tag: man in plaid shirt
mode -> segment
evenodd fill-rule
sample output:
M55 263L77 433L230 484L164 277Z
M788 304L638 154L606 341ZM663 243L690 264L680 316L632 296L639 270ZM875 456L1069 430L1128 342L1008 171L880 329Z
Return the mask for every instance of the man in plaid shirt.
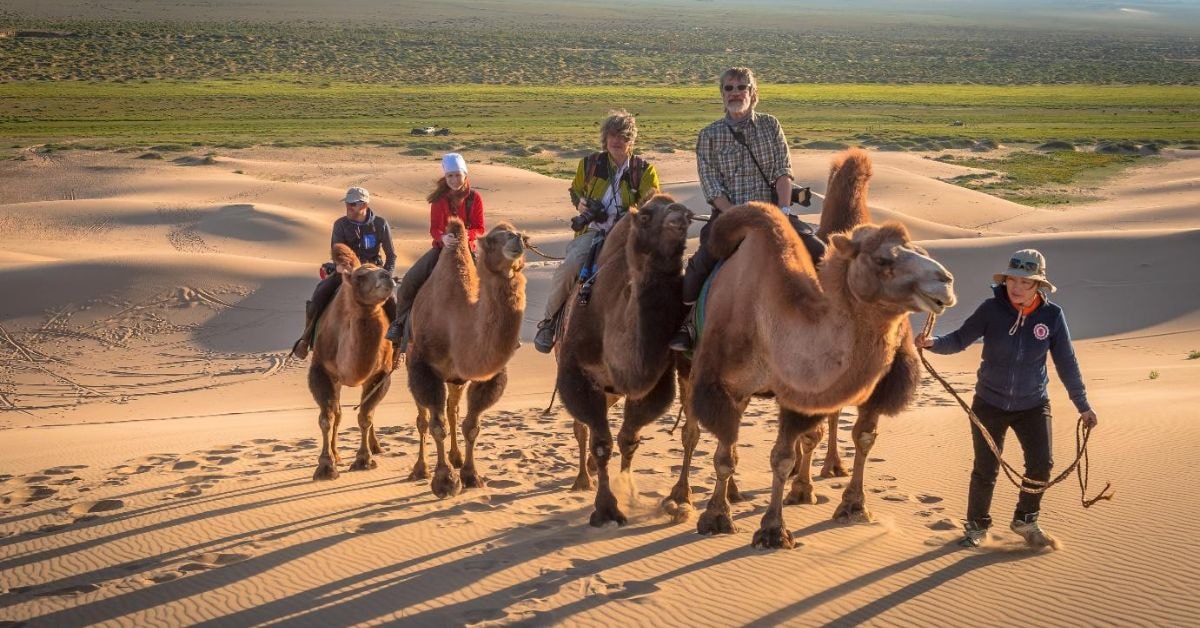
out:
M789 215L792 184L790 152L778 118L754 110L758 101L757 86L752 70L744 67L734 67L725 71L719 81L725 112L725 117L704 128L699 134L696 150L699 179L707 202L713 207L712 217L700 232L700 247L688 262L683 284L683 299L686 304L695 304L705 281L718 261L706 248L709 231L721 212L736 205L757 201L778 204L780 210ZM694 334L690 315L684 325L670 341L672 350L686 351L691 349ZM815 245L805 242L813 253Z

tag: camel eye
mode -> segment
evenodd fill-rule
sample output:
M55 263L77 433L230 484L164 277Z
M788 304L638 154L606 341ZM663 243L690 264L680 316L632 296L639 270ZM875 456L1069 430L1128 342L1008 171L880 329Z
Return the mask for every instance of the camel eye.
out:
M895 261L894 259L886 257L875 257L874 260L876 264L882 268L889 268L893 266Z

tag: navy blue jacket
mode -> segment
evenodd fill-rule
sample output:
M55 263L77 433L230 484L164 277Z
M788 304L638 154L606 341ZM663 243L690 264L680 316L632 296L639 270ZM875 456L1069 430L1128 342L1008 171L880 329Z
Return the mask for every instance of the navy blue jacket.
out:
M1090 409L1064 314L1061 308L1045 299L1027 318L1014 335L1008 334L1019 314L1009 300L1004 285L994 287L994 296L984 301L957 331L935 338L930 350L935 353L948 354L960 352L980 338L984 339L981 364L977 374L976 395L984 402L1007 411L1020 411L1037 407L1048 400L1047 352L1051 355L1060 378L1077 410L1082 413Z
M371 263L379 266L384 261L380 254L381 248L386 255L386 262L382 267L389 272L393 272L396 264L396 257L388 223L384 218L377 216L368 207L366 220L360 223L343 216L334 222L331 240L331 247L338 243L345 244L355 251L361 263Z

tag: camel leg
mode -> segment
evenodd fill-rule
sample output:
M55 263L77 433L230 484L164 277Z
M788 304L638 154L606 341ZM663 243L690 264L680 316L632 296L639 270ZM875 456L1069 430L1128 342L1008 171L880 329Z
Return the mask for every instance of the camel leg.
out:
M805 504L811 505L816 503L811 471L812 463L816 448L824 437L825 420L817 420L808 431L803 432L795 442L795 447L797 458L793 473L791 489L783 501L784 505Z
M780 407L778 435L771 454L771 463L773 475L770 501L761 521L759 530L755 532L752 541L752 546L767 548L794 548L794 541L784 521L782 513L784 487L796 466L796 442L799 437L821 421L823 417L819 415L805 415ZM806 469L803 475L810 476L810 472ZM820 440L818 435L816 442Z
M340 411L339 388L322 368L315 361L309 369L308 380L309 388L319 408L319 424L322 434L322 450L319 456L318 465L313 476L314 480L332 480L338 477L336 450L336 428Z
M430 429L436 448L437 460L431 484L431 490L439 499L461 493L462 484L458 472L449 463L446 444L447 428L444 412L447 397L445 384L425 361L411 361L409 365L409 387L417 403L428 408L430 412Z
M838 421L840 416L840 412L832 413L827 416L828 444L824 462L819 476L825 478L834 477L843 477L847 475L841 460L838 441Z
M375 389L375 384L379 384L378 388L370 399L360 405L358 416L358 424L360 429L361 441L355 460L350 467L350 471L375 469L378 462L372 457L372 453L378 453L378 443L374 433L373 412L385 396L390 385L390 378L388 372L380 372L374 377L367 380L364 384L363 391L370 391ZM372 441L374 441L374 452L372 446Z
M691 464L695 448L700 438L700 429L696 419L688 408L688 401L690 394L689 383L681 371L678 378L681 409L684 415L684 422L681 432L681 443L683 450L682 466L679 478L669 494L662 502L662 508L677 521L681 521L685 518L692 505L689 478Z
M570 490L573 491L589 491L595 488L589 469L589 460L594 464L594 458L589 458L589 449L588 445L589 435L589 429L587 424L575 419L573 427L574 434L579 447L579 470L575 481Z
M863 482L866 461L877 435L876 431L879 413L859 407L859 416L852 430L852 437L856 447L852 477L844 491L842 500L835 512L833 518L844 523L857 522L868 522L872 520L871 514L866 507Z
M631 468L633 456L640 444L640 431L646 425L660 417L668 410L675 397L674 376L673 369L668 369L650 392L640 399L626 399L624 418L617 440L621 455L621 472L628 473Z
M590 433L590 453L596 460L598 469L598 485L594 503L594 510L589 521L592 526L599 527L612 520L622 526L628 519L620 510L610 486L608 464L612 454L613 440L607 417L608 400L579 367L559 365L558 384L564 406L572 416L586 425Z
M459 447L457 436L457 432L459 421L459 406L465 385L447 384L448 394L446 405L446 413L451 444L449 455L450 464L456 468L461 468L463 464L463 456Z
M736 443L742 414L748 403L748 399L734 399L726 388L715 378L696 379L700 384L692 388L692 402L690 406L701 424L716 436L718 443L714 456L716 479L712 493L705 511L698 519L697 530L700 534L734 533L736 529L731 518L728 496L728 488L737 464Z
M468 403L466 416L462 426L466 449L465 461L460 471L463 484L465 488L481 488L485 486L485 480L478 472L475 465L474 451L476 440L480 430L480 415L498 401L506 387L507 381L506 370L502 370L489 380L472 382L467 391Z
M419 441L419 447L416 461L412 470L408 478L410 480L424 480L429 478L426 460L426 438L429 428L429 414L427 410L424 406L418 405L418 414L416 420L416 424Z

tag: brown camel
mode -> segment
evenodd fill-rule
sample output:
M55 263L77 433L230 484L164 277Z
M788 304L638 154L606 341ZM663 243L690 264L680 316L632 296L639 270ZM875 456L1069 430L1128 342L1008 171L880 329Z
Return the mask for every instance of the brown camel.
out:
M736 441L742 414L752 394L773 394L780 406L779 433L771 457L774 474L770 504L752 543L757 546L790 547L794 544L782 518L784 484L796 468L796 439L845 405L865 405L874 398L880 408L893 408L895 400L882 398L904 388L902 381L886 378L904 341L907 314L919 311L938 313L955 303L951 275L912 241L902 224L860 225L848 235L836 234L819 274L785 217L773 206L754 202L728 210L714 226L710 245L718 256L727 259L709 287L707 326L722 332L704 335L695 351L689 383L688 409L719 441L714 458L717 480L709 505L696 524L699 533L733 533L726 488L736 466ZM874 438L874 424L855 429L856 446L855 480L848 486L839 510L862 510L862 468Z
M378 464L371 456L381 451L373 424L373 411L386 395L390 384L392 345L383 338L390 321L384 311L384 303L392 294L395 284L391 273L372 264L361 264L352 249L340 243L333 247L333 258L343 279L337 294L320 319L308 378L309 388L320 409L319 423L322 431L322 449L313 480L337 479L340 460L336 445L337 432L341 419L340 390L342 386L362 386L366 397L361 403L358 416L361 444L350 470L374 469Z
M426 478L425 435L431 430L437 450L437 460L431 484L432 493L441 498L459 493L463 487L483 487L484 479L475 468L474 445L479 432L479 416L499 399L507 383L505 366L518 347L520 327L525 309L524 238L510 223L500 223L478 242L478 262L471 260L463 222L451 217L446 232L459 236L457 245L445 247L434 270L414 301L412 312L412 336L407 360L408 384L419 409L417 424L421 447L411 477ZM460 472L455 470L455 458L445 450L446 434L453 436L454 425L446 420L456 418L457 401L466 387L467 413L462 425L466 451Z
M576 436L582 441L590 431L590 455L595 459L599 482L590 524L597 527L609 521L627 522L610 487L608 464L614 447L606 410L619 398L625 397L624 419L617 438L623 472L628 472L639 443L639 430L667 410L675 396L674 359L667 343L683 319L683 307L678 298L681 288L684 249L692 212L668 195L660 193L619 221L608 236L599 257L597 274L588 305L573 307L568 330L560 344L557 383L565 408L577 420ZM580 478L588 484L585 454L580 454Z

